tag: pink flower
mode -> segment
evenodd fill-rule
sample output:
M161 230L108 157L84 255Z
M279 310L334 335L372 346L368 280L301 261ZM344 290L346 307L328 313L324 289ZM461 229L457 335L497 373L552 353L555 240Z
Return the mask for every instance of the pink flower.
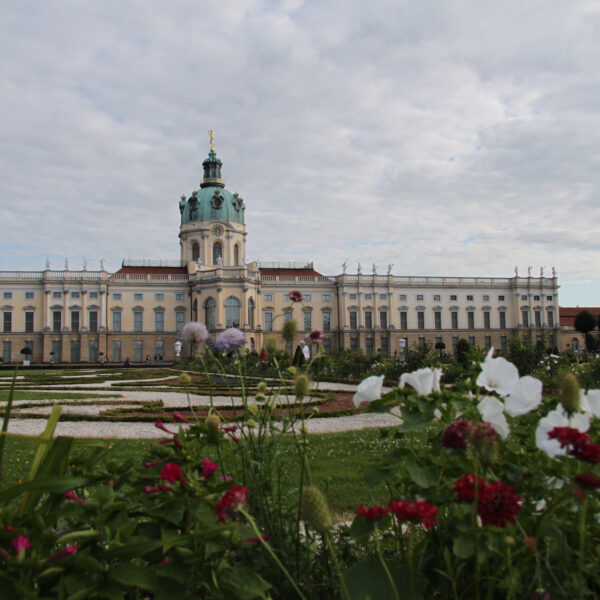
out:
M223 353L236 351L246 343L245 333L236 328L228 328L219 335L215 341L215 346L218 351Z
M181 469L178 464L168 463L162 467L159 478L173 483L177 481L184 482Z
M31 544L29 539L24 536L20 535L13 539L11 543L14 549L17 556L22 550L25 551L30 548Z
M173 417L175 421L184 423L191 424L194 422L184 417L178 412L173 412Z
M190 341L196 344L198 344L206 342L208 338L208 331L206 327L203 323L195 322L189 322L184 325L181 331L180 336L184 341Z
M78 551L78 545L73 545L71 546L67 546L59 552L45 559L45 562L51 562L57 559L74 554Z
M381 520L386 517L390 510L379 506L375 506L371 508L367 508L366 506L360 506L357 511L357 515L369 520L373 521L377 521Z
M219 479L224 482L230 482L232 481L232 477L228 475L223 475L225 476L220 476L220 478Z
M217 516L222 523L226 522L227 518L233 515L234 512L240 508L244 508L246 504L246 496L247 490L246 486L239 486L234 484L232 489L226 491L222 498L217 502L216 511Z
M290 291L288 295L290 300L293 302L300 302L304 301L305 297L304 296L301 292L297 290L292 290L294 291Z
M65 498L69 499L81 504L84 504L85 502L84 500L76 496L72 490L70 490L66 492L65 491L64 496Z
M203 462L202 478L206 479L210 478L219 468L217 464L213 462L208 459L204 459Z
M324 331L320 329L315 329L310 332L310 333L306 335L306 339L311 343L322 343L324 339Z
M175 433L167 429L163 423L159 420L158 420L156 421L155 422L155 427L171 435L175 435Z

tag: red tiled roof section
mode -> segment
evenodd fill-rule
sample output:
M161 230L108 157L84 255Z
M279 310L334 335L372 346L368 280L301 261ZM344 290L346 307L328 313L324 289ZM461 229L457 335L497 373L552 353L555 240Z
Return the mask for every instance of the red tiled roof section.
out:
M559 319L561 325L566 325L573 326L576 315L580 312L584 310L591 312L597 319L600 315L600 307L559 307Z
M187 274L187 267L136 267L126 266L121 268L115 273L126 274Z
M265 275L282 276L322 276L321 274L312 269L289 269L267 268L260 268L260 273Z

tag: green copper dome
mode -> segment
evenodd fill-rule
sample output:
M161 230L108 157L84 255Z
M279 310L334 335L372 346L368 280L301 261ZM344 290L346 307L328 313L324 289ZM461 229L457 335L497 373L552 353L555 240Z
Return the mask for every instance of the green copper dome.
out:
M221 178L221 171L222 161L217 158L215 151L212 147L208 157L203 161L204 177L199 189L193 192L189 198L182 196L179 205L181 216L181 224L198 221L209 220L229 221L244 224L244 216L245 206L243 200L237 193L233 194L225 189L225 183Z

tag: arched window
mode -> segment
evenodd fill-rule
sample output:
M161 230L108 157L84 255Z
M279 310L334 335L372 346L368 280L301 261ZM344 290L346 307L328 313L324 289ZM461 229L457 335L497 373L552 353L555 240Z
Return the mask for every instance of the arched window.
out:
M239 327L240 321L240 301L236 298L232 296L226 299L224 304L225 308L225 313L226 327Z
M237 243L234 247L234 264L235 266L239 266L239 246Z
M210 330L216 329L216 302L213 297L208 297L204 303L205 315L205 321L206 327Z
M250 329L254 329L254 318L255 304L253 299L249 297L248 304L248 326Z
M192 245L192 260L196 262L197 262L200 256L200 248L198 243L194 242Z
M579 339L577 338L573 338L572 341L572 348L575 352L579 351Z
M213 245L213 264L216 265L219 263L219 257L220 257L222 261L223 255L222 245L220 241L216 241Z

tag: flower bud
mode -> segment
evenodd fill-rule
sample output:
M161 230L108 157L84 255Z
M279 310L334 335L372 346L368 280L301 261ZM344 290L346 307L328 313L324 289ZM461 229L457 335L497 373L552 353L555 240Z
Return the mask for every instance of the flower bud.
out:
M308 375L301 373L296 376L294 384L295 395L296 395L298 399L302 399L308 394L310 386L310 381Z
M277 352L277 340L272 336L271 336L266 339L265 345L265 349L268 355L272 356L273 355Z
M253 416L257 416L259 411L257 405L249 402L250 403L247 403L246 407L249 413Z
M477 453L482 464L489 465L496 463L499 457L499 439L497 434L490 424L483 421L473 424L469 439L470 443Z
M179 383L183 385L188 385L191 381L191 377L186 373L181 373L179 376Z
M316 415L320 413L320 412L319 408L315 406L316 407L312 407L311 411L312 415Z
M333 519L327 498L323 492L317 487L313 485L308 485L303 488L302 495L302 516L307 523L318 532L323 533L327 532L333 526Z
M295 319L290 319L285 322L282 332L282 336L285 341L289 342L293 342L296 336L297 332L297 325Z
M266 400L266 396L262 393L257 393L255 396L255 400L258 402L263 402Z
M246 423L249 428L253 428L256 427L256 422L252 419L248 419L246 422Z
M564 409L569 415L580 410L579 385L576 376L571 372L565 372L562 377L558 389L558 399Z
M264 393L267 389L267 384L265 381L261 381L257 386L258 391Z
M211 414L206 417L204 422L208 429L214 431L218 429L221 422L221 421L218 415L214 414Z
M297 370L295 366L291 366L287 368L288 373L293 376L296 374Z

